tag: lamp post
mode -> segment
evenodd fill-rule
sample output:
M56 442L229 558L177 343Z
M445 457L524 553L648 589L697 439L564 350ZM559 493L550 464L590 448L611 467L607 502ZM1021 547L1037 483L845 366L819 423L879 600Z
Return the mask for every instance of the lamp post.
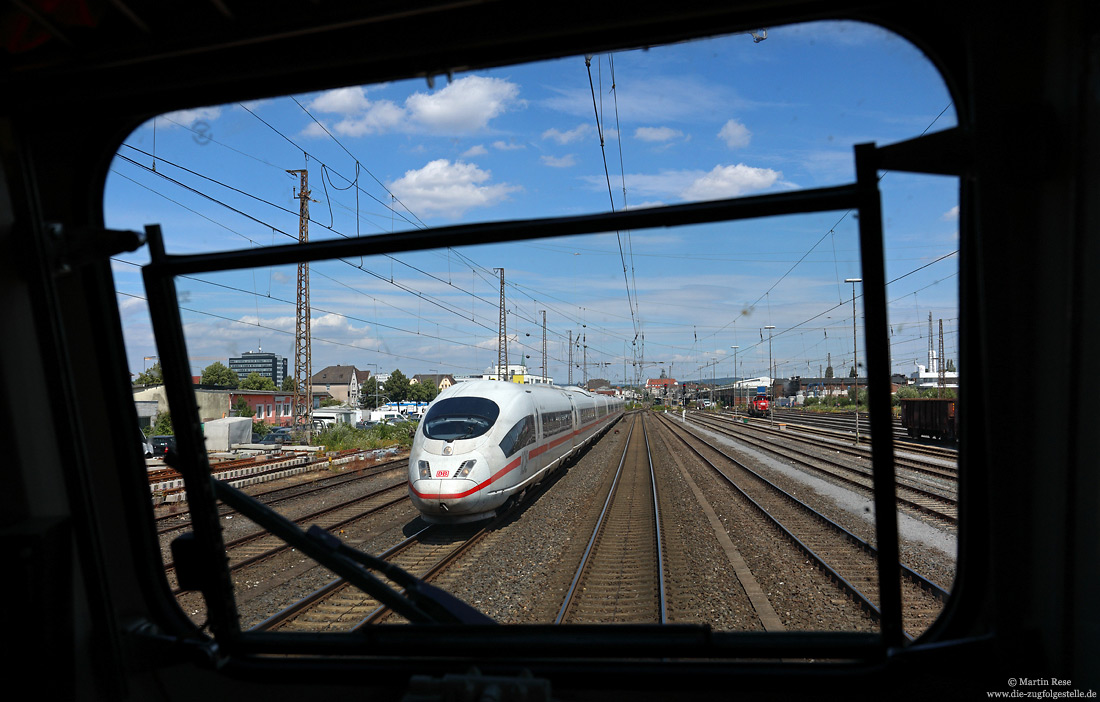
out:
M734 407L734 415L736 416L739 404L740 394L740 385L737 372L737 350L739 349L739 345L732 345L730 348L734 350L735 354L734 375L736 385L736 389Z
M378 405L378 395L379 387L378 375L380 367L379 364L373 363L368 363L367 365L375 369L374 381L375 389L375 404L374 408L377 409Z
M774 384L772 352L772 331L776 327L773 325L767 325L763 328L769 330L769 364L768 368L769 386L769 390L771 390L772 398L769 402L769 422L774 424L774 412L773 408L774 400Z
M855 284L863 282L861 278L847 278L844 282L852 284L853 329L853 368L856 374L855 379L855 441L857 445L859 444L858 405L858 362L857 339L857 324L855 294Z

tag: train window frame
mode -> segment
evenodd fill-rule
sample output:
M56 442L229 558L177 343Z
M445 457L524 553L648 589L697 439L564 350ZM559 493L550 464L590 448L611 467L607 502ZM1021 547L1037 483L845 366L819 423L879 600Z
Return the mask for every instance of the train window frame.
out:
M432 440L453 441L458 439L458 437L447 439L429 434L431 423L440 413L444 412L447 406L443 403L452 403L456 404L471 403L475 400L480 400L477 404L481 404L486 406L491 404L493 411L480 416L486 423L485 427L478 433L466 438L475 438L485 435L492 427L499 415L500 409L499 405L491 400L482 400L482 398L461 397L446 398L438 403L427 413L422 421L420 430L425 437ZM471 412L465 412L462 414L474 414Z
M458 240L470 245L543 239L620 230L639 230L845 209L857 213L865 306L865 337L869 378L870 414L875 513L894 514L893 436L890 427L890 365L879 170L963 176L956 154L964 136L958 127L887 146L863 144L855 146L856 181L831 187L598 214L447 226L372 236L200 254L167 254L159 225L146 228L152 261L142 269L171 414L178 419L178 466L187 487L194 523L196 561L202 562L210 628L217 642L240 654L393 655L423 656L420 637L383 627L368 634L311 636L240 631L218 520L217 499L203 445L175 284L178 276L378 254L390 254L444 247ZM566 643L571 656L630 658L663 657L675 645L677 658L722 659L759 658L764 651L773 656L876 661L907 645L902 626L898 526L896 518L875 520L880 586L881 628L875 633L792 632L788 633L712 632L704 626L601 628L580 642L574 634L546 626L493 627L434 625L431 637L450 636L505 659L533 655L558 656Z

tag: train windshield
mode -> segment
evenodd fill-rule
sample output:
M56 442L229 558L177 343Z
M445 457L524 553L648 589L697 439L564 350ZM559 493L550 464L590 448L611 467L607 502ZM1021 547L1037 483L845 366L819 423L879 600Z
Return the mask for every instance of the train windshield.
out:
M489 399L470 397L444 399L437 403L428 411L422 424L424 435L428 438L448 441L458 439L474 438L485 434L494 424L499 414L499 406Z

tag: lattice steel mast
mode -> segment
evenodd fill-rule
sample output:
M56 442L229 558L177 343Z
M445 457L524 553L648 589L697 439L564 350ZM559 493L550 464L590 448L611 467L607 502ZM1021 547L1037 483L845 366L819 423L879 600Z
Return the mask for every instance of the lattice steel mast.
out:
M568 362L567 385L572 387L573 383L573 350L572 331L569 329L568 346Z
M505 380L508 359L507 350L506 311L504 269L499 267L500 281L499 325L498 340L498 380Z
M312 414L313 402L310 382L312 375L311 369L309 271L309 262L300 262L298 266L295 349L295 382L292 402L293 410L292 428L304 431L308 440L312 427ZM300 176L300 188L296 196L300 201L299 243L308 243L308 228L310 192L308 188L308 171L304 169L286 171Z
M946 373L944 360L944 348L943 327L942 318L939 321L939 339L938 380L938 395L942 398L946 393Z

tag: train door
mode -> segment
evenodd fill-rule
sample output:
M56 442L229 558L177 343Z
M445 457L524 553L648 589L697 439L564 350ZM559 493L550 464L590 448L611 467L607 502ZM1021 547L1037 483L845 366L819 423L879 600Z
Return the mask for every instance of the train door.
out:
M571 410L571 420L570 442L571 451L575 449L578 443L579 416L577 407L573 396L568 394Z
M528 459L530 471L537 473L540 472L546 467L548 456L546 449L547 438L545 434L542 418L542 413L537 406L534 413L535 421L535 441L529 452Z

